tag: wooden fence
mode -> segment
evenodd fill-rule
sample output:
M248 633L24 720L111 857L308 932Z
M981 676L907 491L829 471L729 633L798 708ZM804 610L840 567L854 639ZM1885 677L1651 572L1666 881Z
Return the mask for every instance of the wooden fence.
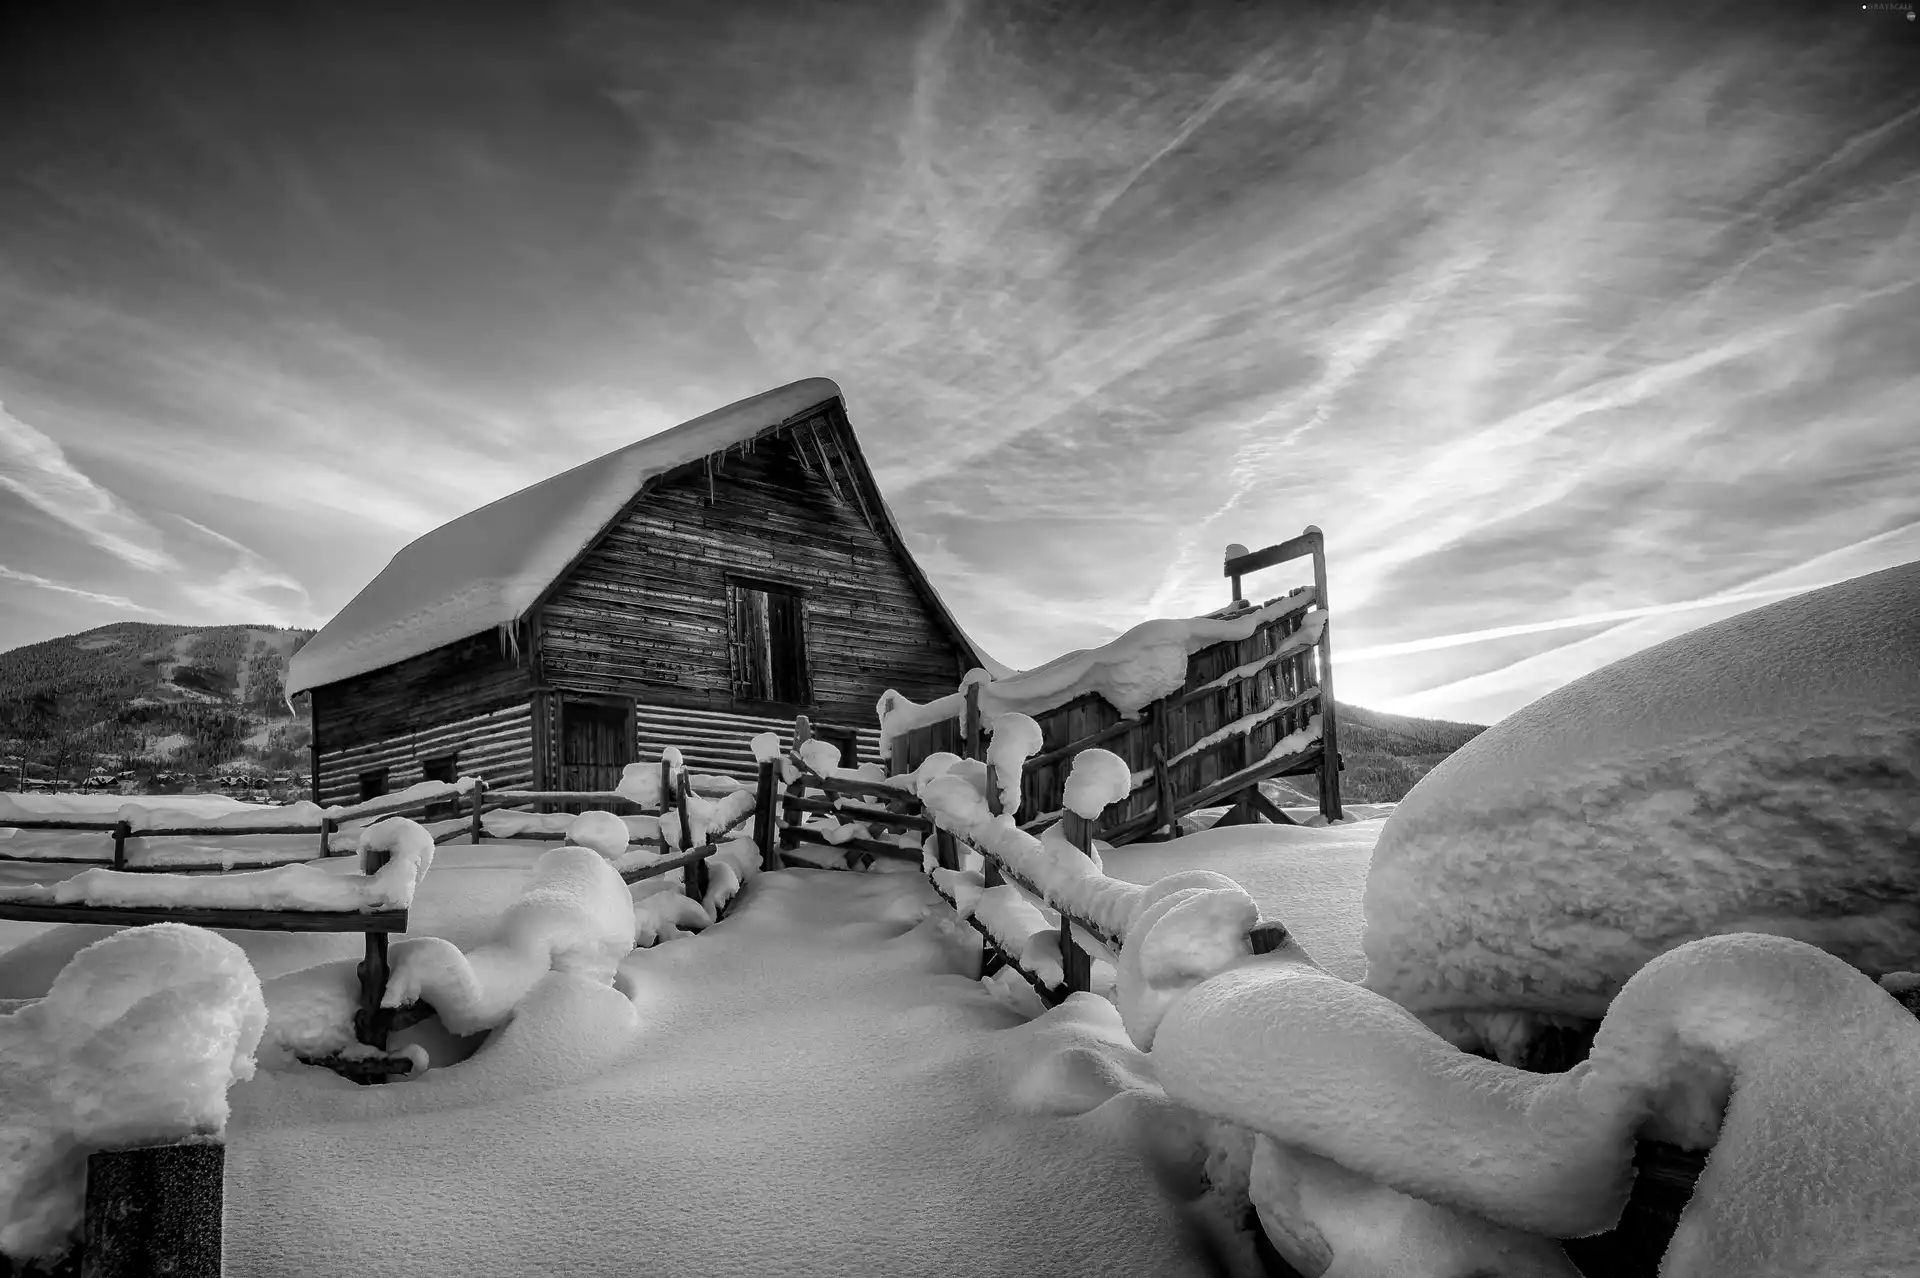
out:
M414 798L399 794L354 805L343 815L321 815L317 821L289 815L283 824L243 827L210 824L136 828L132 822L115 817L75 816L0 820L0 829L103 833L111 839L111 854L98 857L23 857L0 851L0 860L20 864L87 865L131 872L204 873L266 868L297 862L298 858L190 864L160 863L130 864L126 849L130 840L168 837L227 838L311 835L317 837L314 860L336 855L330 841L342 828L364 821L370 826L389 816L425 812L435 807L448 807L457 815L462 796L443 793ZM484 783L476 781L473 793L476 815ZM437 835L435 843L449 842L459 831Z
M215 929L364 933L366 950L356 972L361 990L354 1022L356 1041L385 1054L391 1033L434 1016L434 1008L421 1002L395 1009L381 1006L389 974L388 937L408 930L407 909L338 911L167 906L117 906L0 900L0 919L26 922L125 925L175 922ZM22 829L101 831L114 837L113 858L7 858L21 864L89 864L121 870L208 873L228 869L220 865L127 865L125 848L129 838L178 836L221 837L317 834L316 860L338 854L329 841L344 821L368 820L369 826L404 813L461 802L458 793L358 804L351 815L263 828L173 827L133 830L128 821L76 818L14 821L6 824ZM692 787L687 772L674 773L662 762L661 791L669 800L654 817L677 814L677 849L667 848L664 832L655 840L663 851L676 851L666 859L620 871L628 884L685 870L683 891L694 900L703 900L710 885L707 862L720 848L717 837L695 845L689 810ZM469 793L468 812L432 836L440 845L465 835L474 845L491 836L484 828L485 813L538 806L629 804L622 796L609 792L488 791L477 779ZM411 1070L407 1057L352 1055L308 1060L361 1082L378 1083ZM362 851L362 873L372 876L391 856L384 848ZM515 832L513 840L561 840L562 830ZM234 864L233 871L299 862L282 860L263 864Z
M1214 616L1222 620L1252 610L1239 595L1242 575L1303 557L1312 558L1315 582L1268 601L1266 618L1244 639L1216 643L1191 654L1183 686L1126 719L1098 693L1086 693L1031 714L1042 731L1042 749L1024 764L1017 815L1023 829L1035 830L1062 818L1065 778L1072 758L1086 748L1101 747L1124 759L1133 775L1133 791L1107 818L1103 838L1115 845L1178 834L1180 816L1205 807L1232 806L1227 820L1290 820L1258 790L1258 782L1281 776L1316 775L1321 811L1329 821L1341 818L1337 719L1332 689L1324 543L1319 529L1309 527L1300 537L1227 560L1227 573L1234 581L1234 606ZM963 709L953 717L904 732L893 744L892 772L908 773L936 751L983 759L983 737L992 730L981 714L979 684L967 685Z

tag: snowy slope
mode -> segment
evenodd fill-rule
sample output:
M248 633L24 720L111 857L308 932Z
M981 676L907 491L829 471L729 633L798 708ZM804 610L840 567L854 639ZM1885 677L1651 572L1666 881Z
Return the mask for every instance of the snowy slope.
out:
M761 877L736 915L702 936L630 955L615 990L561 972L548 975L472 1060L390 1088L361 1088L320 1073L262 1073L230 1094L227 1274L503 1274L963 1274L1254 1275L1247 1239L1227 1236L1205 1216L1198 1120L1167 1103L1108 1005L1092 998L1027 1025L970 978L979 953L918 876L785 871ZM372 1184L384 1192L341 1196L340 1186Z
M1389 818L1376 848L1365 900L1368 986L1426 1016L1502 1008L1596 1019L1629 976L1659 953L1694 937L1730 931L1768 932L1807 940L1874 974L1913 966L1920 938L1920 562L1856 579L1736 616L1649 648L1549 694L1472 740L1420 782Z

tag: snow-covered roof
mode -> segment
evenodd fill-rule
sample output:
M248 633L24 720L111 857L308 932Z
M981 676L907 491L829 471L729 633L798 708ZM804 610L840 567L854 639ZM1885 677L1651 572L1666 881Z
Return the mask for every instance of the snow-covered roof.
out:
M811 377L739 401L551 477L455 519L410 543L292 658L285 682L287 695L357 676L518 620L613 520L649 480L778 427L842 396L835 381ZM946 611L922 577L937 612ZM904 555L896 528L888 528Z

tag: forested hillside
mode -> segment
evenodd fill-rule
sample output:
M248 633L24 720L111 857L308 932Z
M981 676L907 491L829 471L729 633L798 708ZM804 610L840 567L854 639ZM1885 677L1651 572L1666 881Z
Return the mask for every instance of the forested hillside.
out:
M1344 703L1337 703L1339 747L1345 763L1341 787L1345 802L1397 802L1435 765L1486 728L1482 726L1394 715ZM1314 780L1310 777L1297 777L1267 785L1269 794L1287 805L1315 802Z
M0 749L16 778L23 753L31 776L84 775L95 767L123 770L164 767L193 773L245 761L271 771L303 766L310 737L302 704L296 711L286 705L283 680L288 660L313 632L265 626L202 627L125 622L0 653Z

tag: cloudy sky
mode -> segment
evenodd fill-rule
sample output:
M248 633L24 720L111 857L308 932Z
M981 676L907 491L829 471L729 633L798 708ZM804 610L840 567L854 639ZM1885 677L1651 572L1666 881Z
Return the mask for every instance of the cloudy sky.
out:
M1222 604L1221 548L1326 529L1342 697L1381 708L1486 722L1628 650L1785 594L1920 557L1920 24L1853 5L1653 5L1102 3L1097 0L676 0L580 5L281 1L267 6L53 6L0 32L0 648L127 618L320 624L411 538L494 497L723 403L805 375L834 376L915 551L966 626L1003 662L1028 666L1154 617ZM1279 569L1248 582L1263 597L1295 583Z

